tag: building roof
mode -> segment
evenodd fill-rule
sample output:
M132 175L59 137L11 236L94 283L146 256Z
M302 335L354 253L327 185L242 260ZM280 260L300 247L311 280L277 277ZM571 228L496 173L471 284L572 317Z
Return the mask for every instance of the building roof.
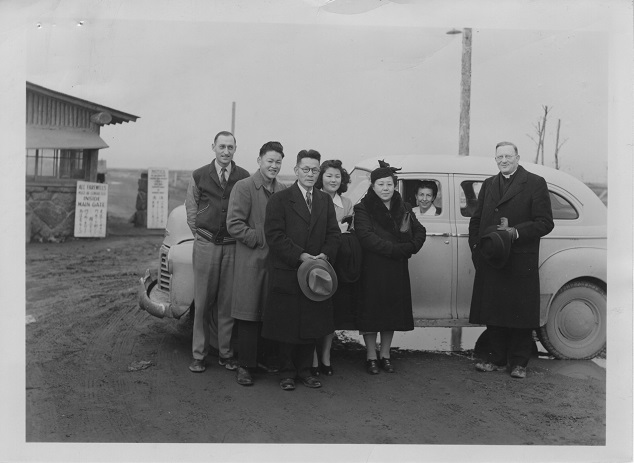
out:
M26 84L26 89L44 95L97 112L107 112L112 116L112 120L102 125L117 124L127 122L135 122L139 117L119 110L108 107L86 100L81 99L73 96L52 90L27 81Z

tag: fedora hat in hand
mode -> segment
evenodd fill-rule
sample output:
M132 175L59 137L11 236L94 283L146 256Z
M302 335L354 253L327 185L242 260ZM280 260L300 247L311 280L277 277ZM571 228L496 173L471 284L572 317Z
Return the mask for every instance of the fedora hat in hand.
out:
M488 264L497 269L501 269L505 266L510 254L511 244L511 235L505 230L497 230L497 226L493 226L486 229L484 234L480 240L479 247L481 254Z
M335 293L338 283L336 274L332 266L325 259L310 259L303 262L300 266L297 273L299 285L302 291L306 297L314 301L322 301L328 299Z

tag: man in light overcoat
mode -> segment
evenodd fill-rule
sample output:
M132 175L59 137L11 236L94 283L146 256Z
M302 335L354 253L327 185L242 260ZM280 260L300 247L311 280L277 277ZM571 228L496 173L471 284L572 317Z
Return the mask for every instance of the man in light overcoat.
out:
M238 181L231 192L227 217L227 230L236 241L234 276L236 282L233 286L231 313L238 326L238 359L239 365L236 372L236 379L239 384L246 386L253 384L252 372L258 367L258 357L262 358L262 363L268 366L270 358L265 358L267 347L261 341L262 313L268 290L268 276L266 260L269 250L264 234L264 225L266 206L271 196L287 187L276 179L281 167L284 154L282 145L275 141L269 141L261 147L257 160L259 169L248 178Z
M297 376L305 386L313 388L320 387L321 383L309 373L316 339L334 331L332 303L330 299L319 301L311 300L302 292L297 275L300 264L308 259L323 259L333 264L340 244L340 232L332 200L328 194L313 187L320 170L320 154L313 150L303 150L298 153L295 173L298 179L292 186L272 196L267 204L264 228L266 240L269 246L270 289L263 316L263 337L280 342L281 379L280 385L283 390L294 390Z
M532 331L539 327L540 317L539 254L540 238L548 234L554 227L549 192L544 178L526 171L520 164L517 146L508 142L500 142L496 147L495 160L501 173L485 180L479 192L477 207L469 223L469 242L476 271L470 310L470 324L486 324L490 345L484 360L476 364L476 370L488 372L508 368L513 378L524 378L533 346ZM505 264L493 266L484 257L480 248L481 239L492 229L497 231L502 230L510 235L510 252Z

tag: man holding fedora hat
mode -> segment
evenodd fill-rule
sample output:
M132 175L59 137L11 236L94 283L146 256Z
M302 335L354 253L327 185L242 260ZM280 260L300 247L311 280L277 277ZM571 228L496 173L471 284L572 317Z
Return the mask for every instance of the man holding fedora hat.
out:
M337 289L337 278L330 262L334 262L340 243L340 232L332 200L328 194L314 188L320 169L320 154L313 150L303 150L298 153L295 169L297 180L292 186L272 195L266 207L264 230L266 241L269 247L268 261L270 282L269 292L263 315L262 336L279 342L281 369L280 387L284 390L294 390L296 377L306 386L312 388L322 387L320 381L310 374L315 340L334 331L332 304L330 298Z
M539 252L540 238L548 234L554 227L550 198L545 180L540 176L530 173L520 166L517 147L509 142L497 143L495 157L500 173L485 180L479 192L477 206L469 225L469 243L476 272L470 310L470 324L486 324L489 344L483 360L474 366L478 371L489 372L509 368L513 378L524 378L533 346L532 331L539 327L540 315Z

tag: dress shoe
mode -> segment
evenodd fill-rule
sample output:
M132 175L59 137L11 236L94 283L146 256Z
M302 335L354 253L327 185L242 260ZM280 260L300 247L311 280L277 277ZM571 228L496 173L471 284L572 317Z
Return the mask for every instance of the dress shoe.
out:
M205 372L206 368L204 359L193 359L189 366L190 371L197 373Z
M332 376L334 373L332 366L330 365L321 364L320 367L320 372L326 376Z
M280 381L280 385L281 389L287 391L291 391L295 389L295 383L294 379L290 378L285 378Z
M300 378L304 386L311 388L319 388L323 385L321 383L316 377L312 376L308 376L306 377L302 377Z
M228 357L230 358L219 358L219 365L223 366L228 370L232 371L237 369L239 365L237 360L233 357Z
M380 362L380 368L389 373L393 373L396 371L395 370L389 358L381 358L379 364Z
M315 376L316 377L321 375L319 367L312 367L311 366L310 371L311 376Z
M240 366L239 365L236 371L236 380L238 384L245 386L249 386L254 384L254 382L250 373L248 369L244 367Z
M489 362L478 362L480 363L476 363L475 368L477 371L486 372L500 371L505 370L506 366L499 366Z
M510 375L511 377L516 378L522 379L526 377L526 367L518 366L514 366L516 367L513 367L511 372Z
M378 363L376 359L368 359L370 360L366 360L366 370L369 374L374 375L379 374L379 370Z

